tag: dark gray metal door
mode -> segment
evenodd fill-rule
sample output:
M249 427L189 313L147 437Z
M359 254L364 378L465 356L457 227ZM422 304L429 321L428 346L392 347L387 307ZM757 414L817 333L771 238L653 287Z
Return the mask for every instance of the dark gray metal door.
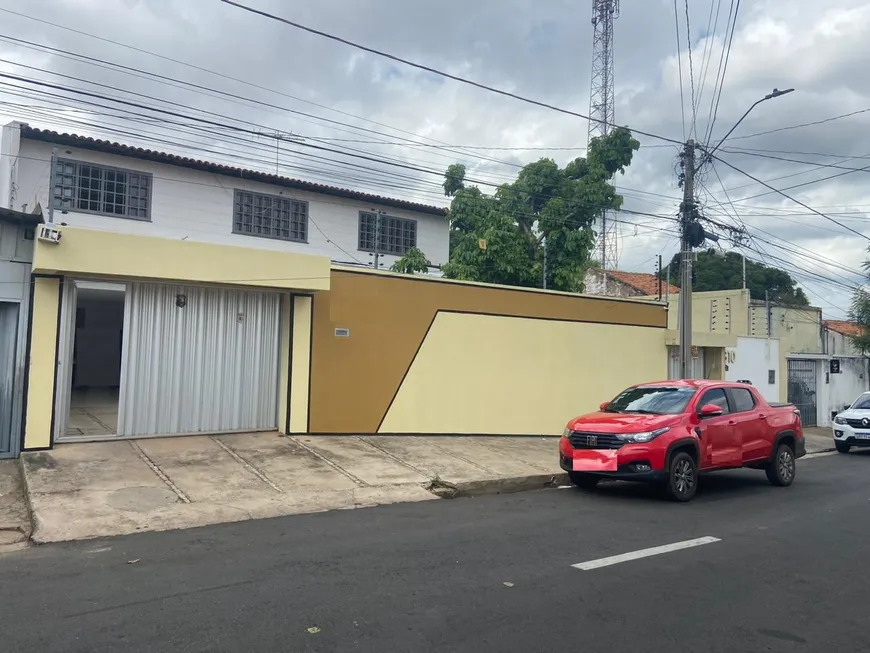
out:
M799 409L803 426L817 426L817 361L811 360L788 360L788 401L793 404Z
M0 302L0 459L14 457L17 449L13 445L13 436L12 432L15 401L14 383L15 379L17 332L19 312L19 304L10 302Z

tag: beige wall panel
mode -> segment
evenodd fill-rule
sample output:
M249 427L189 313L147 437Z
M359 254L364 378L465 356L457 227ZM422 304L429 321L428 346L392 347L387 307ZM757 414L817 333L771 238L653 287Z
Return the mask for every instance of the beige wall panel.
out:
M634 383L666 378L666 352L662 329L442 312L437 316L379 430L384 433L408 433L558 435L571 417L598 409L598 405Z

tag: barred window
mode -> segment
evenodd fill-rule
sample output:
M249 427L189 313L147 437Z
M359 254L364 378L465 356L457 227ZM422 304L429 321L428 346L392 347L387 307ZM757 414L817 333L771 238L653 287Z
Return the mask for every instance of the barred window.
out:
M392 254L402 256L410 249L417 246L417 223L413 220L381 215L379 246L376 252L380 254ZM361 211L359 215L359 241L358 250L375 252L375 238L378 214L373 212Z
M233 233L254 236L307 243L308 231L308 202L281 197L236 190L234 200L235 205L234 212Z
M52 201L55 209L76 212L85 212L141 220L150 220L150 191L152 178L149 174L99 165L68 160L58 160L56 164Z

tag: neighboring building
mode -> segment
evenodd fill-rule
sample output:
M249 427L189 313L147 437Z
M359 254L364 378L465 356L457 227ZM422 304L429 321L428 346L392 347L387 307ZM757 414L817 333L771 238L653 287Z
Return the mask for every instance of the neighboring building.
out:
M21 123L11 123L3 128L0 159L0 206L23 211L54 204L54 222L89 229L320 256L348 265L372 265L375 248L376 219L380 211L380 266L386 269L411 247L418 247L436 267L448 262L449 232L446 209L177 156L101 140L40 130ZM58 154L54 188L49 199L50 164L53 150Z
M586 294L626 298L641 297L657 297L660 289L663 301L668 294L673 295L679 294L679 288L661 281L655 275L644 273L633 273L593 268L586 271L584 282Z
M0 459L17 456L20 444L27 348L28 317L30 301L30 283L35 231L41 221L41 214L27 214L0 207Z
M824 352L833 356L839 355L858 356L863 354L855 346L853 338L863 335L861 327L856 322L833 320L825 320L823 326Z

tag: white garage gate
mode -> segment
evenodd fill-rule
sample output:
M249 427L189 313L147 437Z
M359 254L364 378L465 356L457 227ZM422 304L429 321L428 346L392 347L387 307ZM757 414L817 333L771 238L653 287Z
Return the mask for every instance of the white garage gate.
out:
M117 435L122 436L155 435L256 430L277 429L281 294L223 288L142 283L130 283L126 291Z

